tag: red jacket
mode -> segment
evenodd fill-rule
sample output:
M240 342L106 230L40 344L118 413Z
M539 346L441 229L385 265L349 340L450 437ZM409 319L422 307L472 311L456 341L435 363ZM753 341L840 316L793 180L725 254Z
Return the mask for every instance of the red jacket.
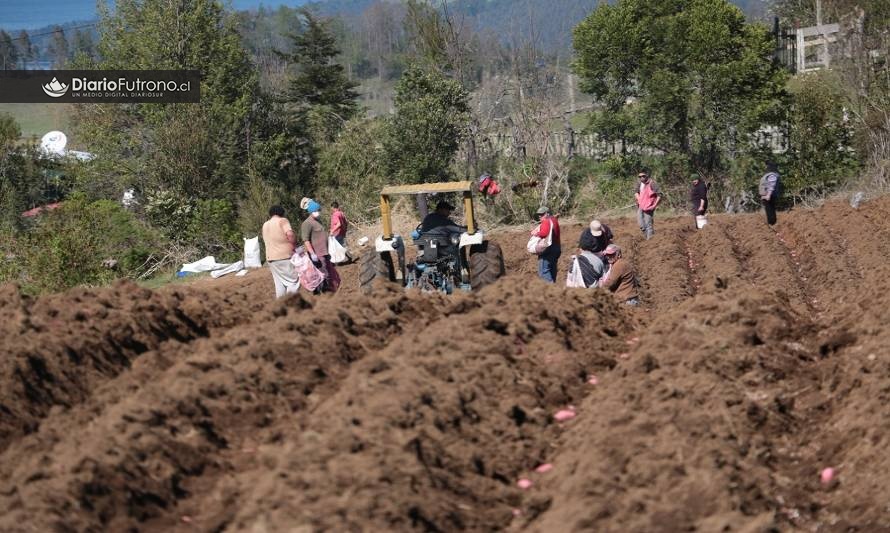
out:
M330 234L335 237L340 237L345 236L348 223L345 216L341 210L336 209L332 211L331 219Z
M551 223L553 226L552 245L560 245L560 226L557 217L550 215L542 217L537 236L546 239L550 231Z
M646 184L638 183L638 191L635 196L640 209L644 211L651 211L655 209L660 192L658 185L650 179Z

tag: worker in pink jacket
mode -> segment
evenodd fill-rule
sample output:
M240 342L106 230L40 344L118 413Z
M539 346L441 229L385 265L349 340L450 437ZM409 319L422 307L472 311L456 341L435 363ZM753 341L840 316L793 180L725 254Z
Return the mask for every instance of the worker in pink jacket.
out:
M651 238L654 233L654 212L660 202L661 198L660 190L656 183L652 181L647 172L643 171L638 174L639 182L635 196L638 207L638 222L641 230L647 240Z
M340 244L345 246L345 241L348 222L344 214L339 207L339 203L335 201L331 203L332 210L330 228L330 235L334 237Z

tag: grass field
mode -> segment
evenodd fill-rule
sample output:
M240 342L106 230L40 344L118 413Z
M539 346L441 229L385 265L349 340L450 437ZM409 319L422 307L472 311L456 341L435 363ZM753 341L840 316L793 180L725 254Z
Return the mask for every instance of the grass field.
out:
M49 131L58 130L68 133L69 119L69 107L65 104L41 104L37 103L29 104L0 103L0 114L6 113L12 116L20 126L23 137L28 138L34 136L40 137Z

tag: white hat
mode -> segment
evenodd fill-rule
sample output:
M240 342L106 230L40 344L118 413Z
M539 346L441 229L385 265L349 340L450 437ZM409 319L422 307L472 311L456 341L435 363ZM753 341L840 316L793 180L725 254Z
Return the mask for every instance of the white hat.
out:
M589 226L592 235L597 237L602 236L603 232L602 226L601 222L597 220L592 220Z

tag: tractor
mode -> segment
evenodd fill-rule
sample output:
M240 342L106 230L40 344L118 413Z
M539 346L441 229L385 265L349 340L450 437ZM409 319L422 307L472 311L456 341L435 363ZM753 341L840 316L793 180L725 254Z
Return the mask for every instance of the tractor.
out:
M380 195L380 202L383 232L374 242L374 248L365 253L361 260L359 280L363 292L370 293L376 280L398 283L407 288L418 288L424 291L435 291L450 294L456 290L475 291L496 281L505 271L502 251L497 244L486 239L483 231L477 227L474 215L473 193L474 183L469 181L384 187ZM416 252L413 258L406 258L406 246L403 237L393 233L391 215L391 197L397 195L445 194L462 193L467 228L464 233L445 236L422 231L420 224L411 234L412 243Z

